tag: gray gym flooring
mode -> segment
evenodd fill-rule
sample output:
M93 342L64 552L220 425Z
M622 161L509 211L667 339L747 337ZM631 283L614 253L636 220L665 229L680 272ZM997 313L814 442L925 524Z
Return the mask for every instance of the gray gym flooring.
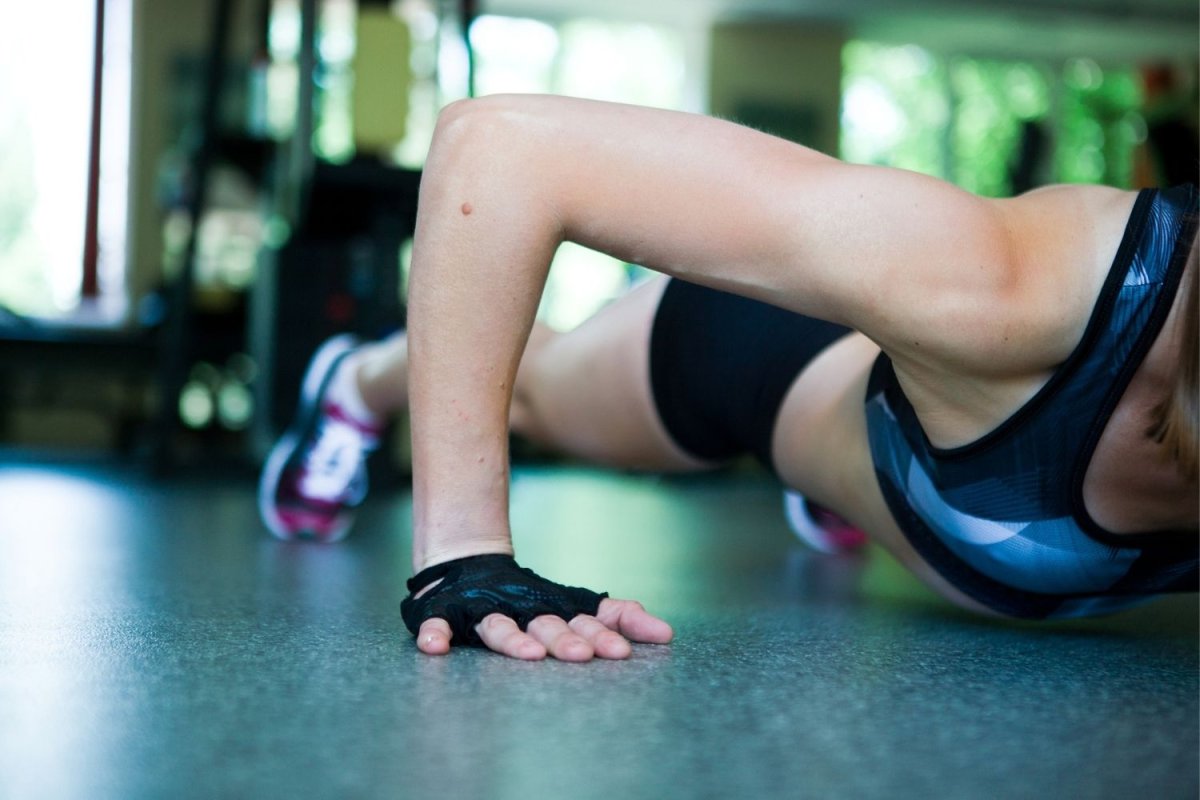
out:
M858 560L806 554L785 529L777 489L753 473L669 480L562 467L521 469L515 477L513 517L522 562L557 579L640 599L677 627L674 645L638 647L625 663L519 663L480 651L456 650L443 659L420 656L397 614L408 565L409 495L401 489L370 497L356 534L339 546L285 544L269 539L257 521L252 475L181 475L160 484L135 467L107 462L0 458L0 798L501 798L1195 798L1199 773L1197 597L1177 597L1110 619L1049 625L1001 623L970 617L933 598L879 551Z

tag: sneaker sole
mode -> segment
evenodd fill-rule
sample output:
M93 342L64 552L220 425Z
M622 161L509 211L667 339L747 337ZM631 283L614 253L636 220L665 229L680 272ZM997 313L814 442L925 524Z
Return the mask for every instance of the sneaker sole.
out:
M350 334L341 334L326 341L314 355L307 368L302 384L300 404L292 423L268 455L259 482L258 500L260 515L269 531L277 538L287 541L303 538L311 538L323 542L337 542L348 534L351 524L340 525L327 532L293 530L286 525L276 510L274 499L282 473L318 416L318 401L338 361L359 344L357 338Z
M829 536L823 531L806 509L804 497L798 493L790 491L784 491L784 507L786 518L793 533L803 544L816 551L830 555L834 555L847 552L832 543Z

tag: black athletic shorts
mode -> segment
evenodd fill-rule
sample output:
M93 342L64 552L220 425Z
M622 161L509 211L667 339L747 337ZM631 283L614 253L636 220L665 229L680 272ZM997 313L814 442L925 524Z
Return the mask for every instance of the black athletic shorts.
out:
M723 461L751 452L769 470L775 471L771 453L771 440L777 414L787 392L797 375L828 345L850 332L848 328L791 312L765 303L672 279L664 291L652 327L649 356L651 388L657 411L669 435L682 449L702 460Z

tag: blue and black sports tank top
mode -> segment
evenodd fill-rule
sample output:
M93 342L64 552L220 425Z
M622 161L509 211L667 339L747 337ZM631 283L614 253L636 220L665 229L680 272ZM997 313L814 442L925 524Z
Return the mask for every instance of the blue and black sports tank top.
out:
M1003 614L1031 618L1068 617L1115 611L1158 593L1198 589L1197 537L1112 535L1096 525L1084 508L1082 482L1104 427L1172 308L1197 227L1197 189L1186 185L1169 191L1146 190L1139 194L1116 257L1079 345L1046 385L1016 413L987 435L965 446L941 450L930 443L897 380L891 361L882 355L873 368L866 403L869 442L879 483L890 509L912 545L942 575L966 594Z

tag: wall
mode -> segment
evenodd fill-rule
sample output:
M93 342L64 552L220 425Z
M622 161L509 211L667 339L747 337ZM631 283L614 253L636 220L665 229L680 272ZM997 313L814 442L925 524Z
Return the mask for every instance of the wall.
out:
M712 32L709 84L711 113L761 128L833 155L837 155L841 80L841 52L847 33L840 27L811 23L768 21L740 21L715 24Z

